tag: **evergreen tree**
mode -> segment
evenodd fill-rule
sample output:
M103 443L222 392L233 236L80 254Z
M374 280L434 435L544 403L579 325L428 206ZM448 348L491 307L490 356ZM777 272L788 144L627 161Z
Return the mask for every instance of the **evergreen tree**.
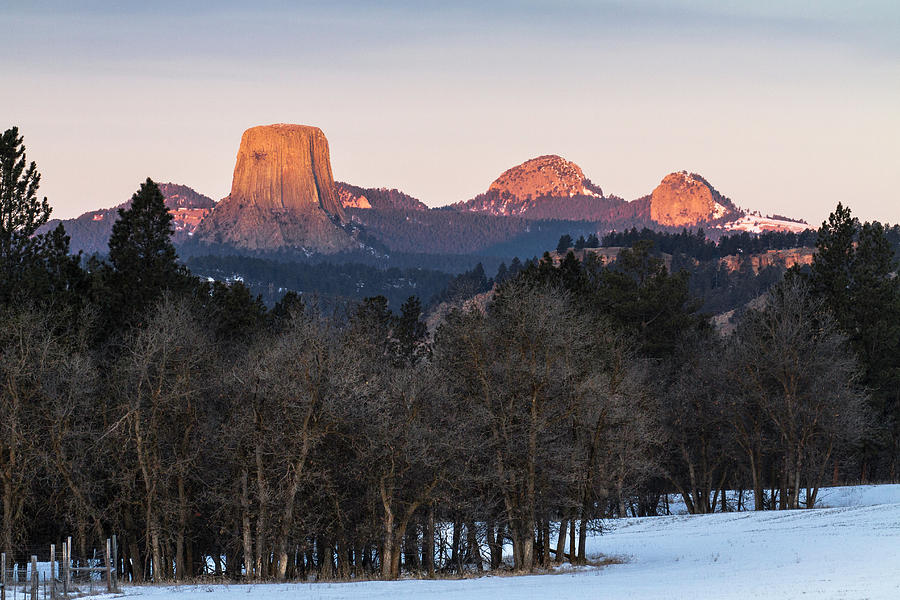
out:
M120 273L126 274L141 288L150 286L163 287L167 286L178 272L176 251L171 241L172 229L171 223L173 219L165 205L165 198L155 183L149 177L132 197L130 207L119 209L119 218L114 225L109 244L109 258L115 270Z
M586 246L586 241L583 235L580 235L577 239L574 245L574 249L577 251L578 250L583 250Z
M506 280L509 276L508 269L505 262L501 262L496 275L494 279L497 284L501 283Z
M81 266L81 252L73 255L69 253L69 237L65 231L64 226L60 223L54 230L33 237L35 251L30 264L30 268L22 284L23 294L34 299L52 302L58 310L78 308L86 298L88 280Z
M392 320L392 315L385 297L380 295L378 296L365 298L356 308L350 319L350 333L358 340L358 344L365 346L373 356L385 356L389 351Z
M285 293L283 297L277 302L269 313L271 318L277 323L286 322L294 315L304 314L306 306L302 296L293 290Z
M569 234L565 234L560 237L556 250L559 254L565 254L569 248L573 246L572 238Z
M843 319L848 315L851 301L851 269L854 253L854 240L858 224L852 217L850 209L844 207L839 203L836 209L821 226L816 245L817 251L814 257L812 267L812 283L814 292L824 296L831 309L842 324L847 324Z
M637 336L644 356L655 358L664 358L674 355L684 339L697 333L705 333L710 328L706 316L697 312L701 304L689 293L689 275L685 270L671 276L663 260L651 254L652 241L639 241L630 249L623 249L619 254L615 263L601 273L598 299L601 310L610 316L612 320Z
M426 324L422 320L422 304L418 297L410 296L401 308L400 315L394 319L393 336L395 353L400 363L408 365L414 365L424 358L428 353Z
M229 345L247 345L261 328L266 316L266 307L259 296L254 297L249 288L239 281L231 284L216 281L201 283L197 288L197 295L204 320L212 330L217 340Z
M172 230L172 218L165 204L165 199L156 184L149 177L134 195L128 208L119 209L119 218L114 225L109 244L109 257L112 272L107 272L101 293L108 297L101 299L108 304L109 314L115 325L121 325L140 315L156 301L165 290L183 292L188 290L192 282L186 269L178 265L176 252L171 240Z
M869 389L870 402L881 426L876 435L864 444L861 476L865 480L875 477L895 476L900 464L900 281L896 276L897 262L885 229L880 223L860 223L851 216L851 210L840 204L818 231L817 250L811 270L810 281L812 290L823 298L847 336L863 367L862 383Z
M11 127L0 136L0 302L8 302L15 296L25 296L37 286L32 277L42 274L35 268L40 266L42 251L56 249L56 242L63 242L57 236L49 246L43 236L35 236L39 227L48 221L51 211L47 198L40 199L37 194L41 177L34 161L27 163L23 138L19 135L17 127ZM69 251L66 242L65 255Z
M41 176L37 170L35 162L27 163L23 138L18 135L18 128L14 127L5 131L0 138L0 254L4 260L13 256L17 245L30 238L49 218L51 211L47 198L39 199L37 195Z

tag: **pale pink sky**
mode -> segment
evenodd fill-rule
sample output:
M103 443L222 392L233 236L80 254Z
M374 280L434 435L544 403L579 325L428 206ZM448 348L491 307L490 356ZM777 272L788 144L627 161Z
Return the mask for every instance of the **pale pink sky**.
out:
M705 0L430 2L221 2L214 8L183 8L183 2L127 3L13 2L0 4L0 112L3 128L18 125L43 176L42 190L60 218L127 200L145 177L186 184L218 200L228 193L240 134L249 126L285 121L320 126L330 141L334 177L362 186L397 187L433 206L474 197L505 169L537 155L555 153L575 162L606 192L632 199L650 192L667 172L685 169L703 174L717 189L745 208L821 221L839 200L850 205L859 217L900 223L900 3L877 0L761 3Z

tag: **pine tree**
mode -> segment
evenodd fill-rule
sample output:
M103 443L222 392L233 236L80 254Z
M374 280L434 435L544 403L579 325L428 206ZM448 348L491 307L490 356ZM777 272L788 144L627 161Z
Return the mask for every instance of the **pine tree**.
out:
M116 271L130 276L139 285L154 283L166 283L178 272L176 251L171 241L172 229L172 218L165 204L165 199L156 184L149 177L133 196L130 207L119 209L119 220L114 224L109 243L109 258Z
M565 254L568 249L573 246L573 242L571 236L567 234L560 237L556 250L559 254Z
M0 136L0 279L0 300L7 303L20 286L23 275L23 267L30 264L36 248L36 242L31 238L40 226L47 222L51 211L47 198L39 199L37 195L41 177L34 162L27 163L24 144L17 127L11 127Z
M817 249L810 275L811 289L823 299L848 337L863 367L862 382L869 391L871 405L881 426L878 434L863 445L863 478L894 476L900 465L900 280L896 277L897 261L884 227L879 223L861 224L851 216L851 210L839 204L818 232ZM886 460L879 475L879 454Z
M119 220L114 224L109 243L109 258L112 270L108 277L105 292L111 311L110 317L120 325L140 316L167 290L179 292L186 291L190 284L187 270L178 265L176 252L171 240L172 230L172 218L165 204L165 199L156 184L149 177L132 197L130 206L119 210Z
M394 319L393 334L395 353L400 363L408 365L414 365L424 358L428 353L426 324L421 320L422 314L422 305L418 297L410 296L402 305L400 315Z
M812 284L814 293L823 295L838 320L844 324L843 318L849 313L850 299L851 268L854 252L853 244L857 228L857 224L849 208L845 208L839 203L835 210L821 226L816 246L817 251L813 258L812 271Z
M501 262L496 275L494 279L496 283L500 284L504 282L509 276L508 269L505 262Z
M387 300L383 295L364 298L356 308L350 320L350 329L351 335L357 338L360 347L367 347L373 356L383 356L388 354L390 343L390 334L392 322L392 315Z
M61 224L54 230L44 234L37 234L38 229L48 221L51 211L47 198L40 199L37 194L41 177L35 162L27 163L23 139L15 126L0 135L0 302L7 303L16 298L39 302L55 302L59 305L70 304L74 299L72 293L84 279L80 264L80 255L69 256L69 239Z
M237 346L249 344L261 329L266 317L266 308L260 296L254 296L249 287L240 282L228 284L219 281L200 283L197 288L197 295L204 320L214 333L217 340L228 346Z
M578 250L583 250L586 246L586 241L583 235L580 235L577 239L574 245L574 249L577 251Z
M278 325L288 321L292 316L301 315L306 311L306 304L301 295L291 289L278 301L269 313L271 319Z
M85 273L81 266L81 252L73 255L69 253L70 239L61 222L56 228L44 234L34 236L35 251L30 270L23 283L23 289L28 296L34 299L40 299L54 302L60 308L78 306L85 298L86 286L88 281Z
M4 258L9 256L15 243L28 239L49 219L51 211L47 198L39 199L37 195L41 176L38 172L34 161L27 163L23 138L18 135L18 128L14 127L5 131L0 138L0 252Z

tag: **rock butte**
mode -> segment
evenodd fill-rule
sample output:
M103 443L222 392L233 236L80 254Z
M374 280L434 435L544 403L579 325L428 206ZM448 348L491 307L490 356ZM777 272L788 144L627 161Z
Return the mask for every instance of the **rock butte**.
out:
M354 246L352 238L331 220L346 222L345 213L335 192L327 140L320 128L300 125L276 124L250 128L243 133L237 156L231 192L197 228L196 237L205 241L229 244L249 249L276 249L288 247L299 247L324 253L334 253Z
M683 172L668 174L652 192L650 206L650 219L662 225L679 227L684 226L691 226L710 219L714 213L716 207L712 192L707 184Z
M543 196L568 197L585 194L585 177L579 165L555 155L545 155L527 161L502 173L489 187L489 191L506 192L519 199L535 198Z

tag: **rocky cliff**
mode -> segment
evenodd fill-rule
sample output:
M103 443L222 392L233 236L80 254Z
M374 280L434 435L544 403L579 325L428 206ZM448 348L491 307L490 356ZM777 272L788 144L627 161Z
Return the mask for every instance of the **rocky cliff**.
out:
M603 197L602 190L592 185L585 177L580 167L576 164L556 155L545 155L527 161L502 173L489 187L489 192L496 192L501 195L507 194L517 199L524 200L547 196L556 197L570 197L582 195Z
M487 192L467 201L454 204L452 208L459 211L485 213L498 216L521 216L532 219L602 220L612 220L612 215L621 211L627 204L624 200L615 197L605 198L601 189L584 176L582 169L576 164L556 155L546 155L529 160L502 173L489 187Z
M679 227L688 227L723 217L725 213L725 207L716 203L712 188L703 180L683 171L667 175L652 193L650 205L650 218L661 225Z
M236 159L231 192L198 226L195 234L198 239L253 250L296 248L312 252L331 253L354 247L354 240L338 225L346 221L345 213L335 192L327 139L319 128L300 125L278 124L251 128L244 132Z
M769 250L762 253L742 255L731 255L723 257L719 262L731 272L739 270L746 264L755 274L767 267L780 265L787 269L797 265L804 266L812 264L816 248L796 248Z

